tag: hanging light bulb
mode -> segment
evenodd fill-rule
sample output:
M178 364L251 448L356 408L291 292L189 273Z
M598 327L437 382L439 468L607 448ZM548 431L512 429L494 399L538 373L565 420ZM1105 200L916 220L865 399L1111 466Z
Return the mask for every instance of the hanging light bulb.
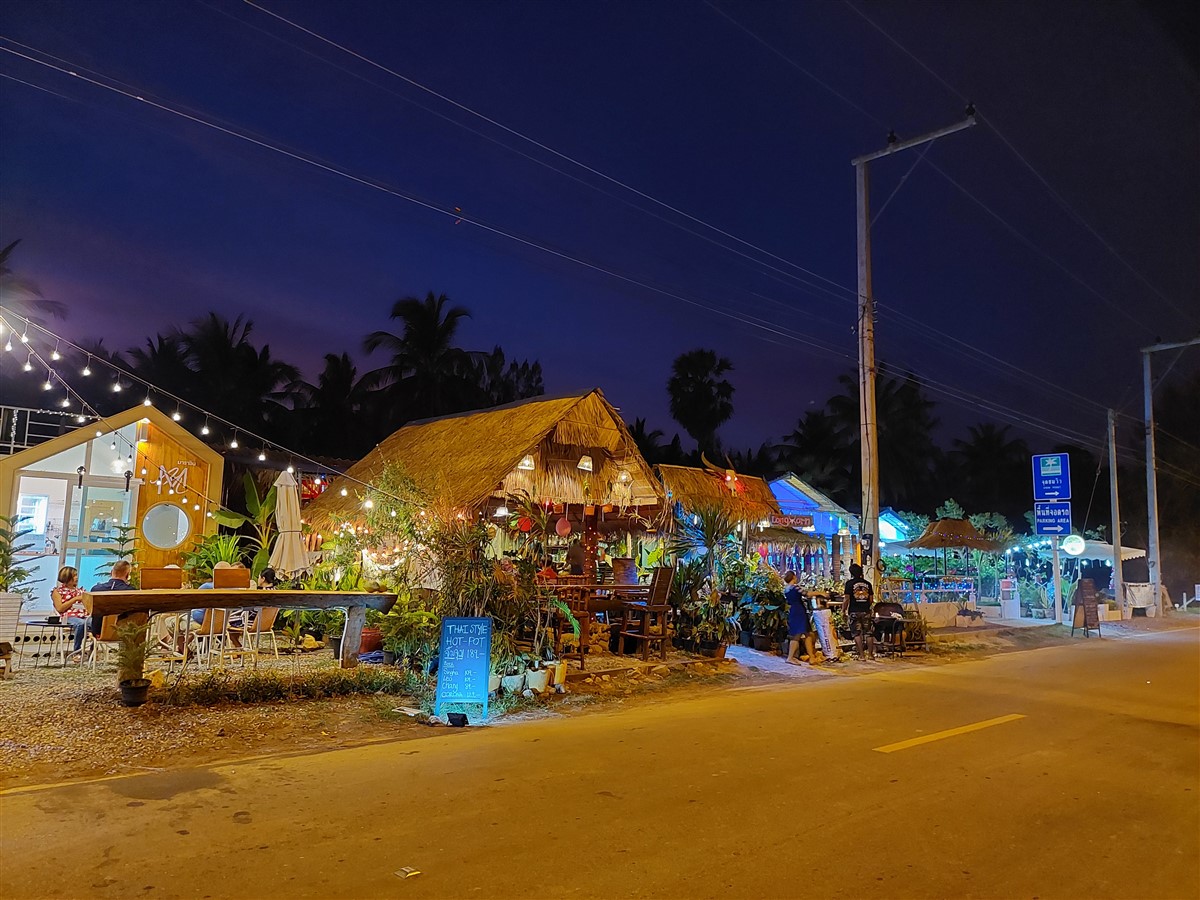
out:
M55 348L52 352L50 357L52 361L58 361L61 359L61 355L59 351L59 344L60 343L56 342Z
M28 356L26 361L23 366L23 371L29 372L33 370L32 361L32 351Z
M294 474L295 470L294 466L290 464L289 464L286 471L290 474Z
M7 339L4 347L5 351L11 352L13 349L13 347L11 339Z
M112 388L113 393L118 393L122 391L122 387L120 383L119 379L114 381Z
M90 366L91 355L89 355L84 367L81 372L82 375L86 377L91 375L92 373Z
M235 434L229 445L231 449L237 449L239 446L239 444Z
M349 495L348 494L348 490L346 488L342 488L340 492L340 495L344 497Z
M116 451L117 449L117 442L113 439L110 446L111 450Z
M27 327L26 330L22 335L20 339L21 343L28 344L29 339L27 332Z
M143 406L148 407L153 405L149 395L143 400Z
M71 405L70 397L64 397L60 403L60 406L65 409Z
M53 388L52 377L52 372L48 370L45 382L43 383L42 388L44 391L48 391Z
M143 476L147 475L147 469L143 466L140 470L140 474Z
M363 502L363 508L368 510L373 508L374 504L372 500L368 498L368 499Z
M181 421L182 417L180 410L178 408L172 415L173 421L177 422Z
M208 419L206 417L205 423L202 427L200 431L201 435L209 435L210 431L208 423Z
M265 452L261 451L258 455L258 460L261 462L266 461L267 458Z
M78 415L76 418L76 422L81 424L85 422L86 422L86 417L83 415Z
M194 504L193 508L196 512L200 510L200 505L198 504Z
M517 466L518 469L524 471L531 471L535 469L535 461L533 455L525 455Z

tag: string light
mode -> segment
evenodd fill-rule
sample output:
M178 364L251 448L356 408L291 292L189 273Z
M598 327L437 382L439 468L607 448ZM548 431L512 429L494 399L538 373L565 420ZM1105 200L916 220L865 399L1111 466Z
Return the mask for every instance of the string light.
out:
M111 450L116 451L117 449L117 443L114 439L111 443L110 448Z
M60 406L65 409L70 407L71 403L70 398L65 396L60 403Z
M119 377L115 379L111 390L115 393L118 393L122 391L122 387L120 383Z
M91 356L89 355L84 367L81 371L81 375L87 377L91 375L92 373L90 366Z
M210 432L210 430L208 422L208 418L206 416L205 422L200 431L201 435L207 436Z
M11 338L7 339L4 347L5 351L11 352L13 349Z
M260 451L257 458L261 462L266 461L267 457L264 451Z
M238 449L239 445L235 432L233 437L228 446L232 449Z
M342 488L340 492L340 495L344 497L349 495L348 494L348 490L346 488Z
M27 330L27 325L25 330L20 339L21 343L28 344L29 340Z
M288 475L289 474L294 474L295 470L294 466L290 464L289 464L287 468Z
M56 341L55 349L52 352L50 357L52 361L58 361L61 359L61 355L59 351L59 343Z
M178 407L177 407L176 411L172 415L172 421L178 422L182 420L182 415Z
M147 395L143 402L143 407L150 407L153 405L149 395Z
M368 499L363 502L363 508L368 510L373 508L375 503L370 499Z
M46 379L42 386L43 391L48 391L53 388L52 377L52 372L48 368Z
M26 361L22 367L25 372L29 372L33 370L32 361L32 350L28 356Z

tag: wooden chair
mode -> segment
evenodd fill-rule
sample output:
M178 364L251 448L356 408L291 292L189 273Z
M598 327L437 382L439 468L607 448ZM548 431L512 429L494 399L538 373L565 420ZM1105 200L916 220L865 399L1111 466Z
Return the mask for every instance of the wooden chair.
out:
M98 634L93 634L89 631L86 636L89 643L89 661L92 671L95 671L99 660L100 652L103 651L105 661L107 664L109 652L114 649L119 643L117 632L117 615L103 617L100 629Z
M588 602L591 596L591 590L580 585L561 585L556 588L556 594L567 606L579 624L580 633L575 652L562 652L565 622L565 617L556 617L555 625L556 629L555 642L556 651L560 659L578 658L581 670L586 669L586 656L590 647L591 614L588 608Z
M140 587L145 590L158 589L182 589L184 571L179 567L140 568Z
M215 590L242 589L249 589L251 585L251 575L250 570L243 567L217 568L213 573L213 586Z
M634 640L639 647L642 660L648 661L651 645L657 643L659 650L660 659L665 660L671 633L672 608L669 603L654 605L647 602L636 601L625 604L618 638L623 644L625 637Z

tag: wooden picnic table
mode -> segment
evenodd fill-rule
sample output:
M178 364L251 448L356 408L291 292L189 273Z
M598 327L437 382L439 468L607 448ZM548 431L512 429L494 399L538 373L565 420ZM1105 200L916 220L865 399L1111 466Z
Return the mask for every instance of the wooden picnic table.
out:
M357 653L368 607L386 613L396 603L397 595L393 593L377 593L293 590L252 590L244 589L162 589L129 591L85 592L81 599L89 615L122 617L137 614L152 615L171 612L186 612L192 609L227 609L265 607L277 607L287 609L324 609L345 608L347 612L340 659L342 669L357 667Z

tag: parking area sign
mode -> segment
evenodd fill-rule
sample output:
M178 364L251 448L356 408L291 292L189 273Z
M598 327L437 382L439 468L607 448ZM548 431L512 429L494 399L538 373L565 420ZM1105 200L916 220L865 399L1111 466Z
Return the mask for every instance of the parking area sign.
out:
M1034 501L1058 501L1071 499L1071 490L1069 457L1066 453L1037 455L1032 457Z
M1071 531L1071 504L1067 502L1043 502L1034 504L1034 517L1035 535L1068 535Z

